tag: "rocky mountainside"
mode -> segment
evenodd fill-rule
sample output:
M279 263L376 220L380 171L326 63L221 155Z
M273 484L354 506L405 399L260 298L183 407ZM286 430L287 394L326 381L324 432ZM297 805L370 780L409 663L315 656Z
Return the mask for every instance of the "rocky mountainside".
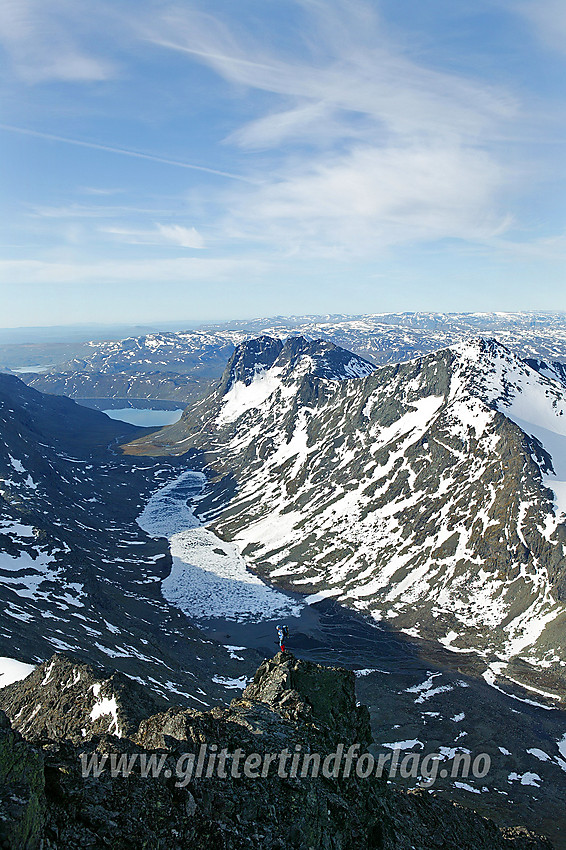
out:
M133 679L115 670L94 669L89 665L72 660L59 653L38 666L22 681L17 681L0 689L0 707L8 715L14 728L30 741L53 740L68 740L79 743L96 735L111 734L119 738L133 736L138 730L141 720L168 707L168 702Z
M306 351L312 343L291 338L284 345L264 337L259 341L241 344L215 390L206 398L187 408L180 422L127 446L127 452L151 455L180 454L198 446L210 480L196 508L222 538L235 542L255 572L287 588L322 593L413 633L438 640L456 651L476 649L501 670L505 661L519 655L562 678L566 657L565 619L566 574L564 509L566 398L564 387L549 373L534 369L498 341L479 338L403 364L379 368L365 377L330 380L319 373L308 356L294 357L294 351ZM247 364L240 375L237 364Z
M566 316L556 313L479 313L471 314L404 313L355 316L325 316L279 317L206 326L198 330L173 333L151 333L125 339L81 345L77 356L66 359L60 346L43 346L19 355L13 345L5 351L0 345L0 368L9 368L11 364L48 362L46 373L29 372L23 375L24 381L44 392L59 393L82 399L127 399L135 403L141 400L171 400L188 403L208 390L210 382L220 378L226 362L238 344L262 335L284 339L292 335L323 339L355 353L377 365L402 362L433 352L479 334L497 337L519 356L566 362Z
M28 727L36 743L27 743L0 712L0 836L4 847L53 850L87 846L93 848L200 848L276 850L313 847L343 850L364 847L380 850L429 850L436 847L448 850L552 850L549 842L520 828L499 830L493 823L468 810L424 792L405 793L375 775L363 778L356 757L371 743L367 710L356 704L353 674L341 669L321 667L281 654L262 664L246 691L228 707L205 712L176 708L130 723L131 736L93 735L93 728L81 730L82 744L74 743L80 736L61 715L64 705L50 702L40 726ZM76 680L90 681L93 672L70 660L55 658L36 671L34 682L19 683L10 693L10 713L17 722L18 701L26 709L34 692L36 701L43 698L42 688L56 683L63 690ZM341 769L313 778L311 769L295 777L290 754L330 755L353 744L361 745L354 751L349 776ZM83 692L86 712L99 695L90 685L91 696ZM287 753L286 761L274 765L263 757ZM204 751L207 760L199 771L197 757ZM216 766L221 752L227 753L222 768ZM245 759L243 773L234 758ZM245 764L256 753L246 775ZM153 756L153 768L147 769L149 758Z
M0 629L0 655L33 663L40 662L57 651L71 651L84 660L104 666L111 659L114 666L170 698L171 694L194 705L207 705L210 698L232 696L221 683L212 681L220 673L238 679L247 667L217 645L207 642L178 609L168 604L161 595L161 582L171 570L171 557L166 539L151 539L135 522L151 493L184 468L177 463L132 462L115 450L116 444L143 431L81 406L68 399L43 395L12 376L0 375L0 597L3 613Z

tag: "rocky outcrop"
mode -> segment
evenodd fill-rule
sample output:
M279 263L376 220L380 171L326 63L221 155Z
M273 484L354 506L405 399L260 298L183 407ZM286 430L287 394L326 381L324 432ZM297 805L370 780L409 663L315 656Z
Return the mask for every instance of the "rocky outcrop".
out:
M121 737L132 736L137 730L141 720L165 707L168 703L122 673L114 671L97 670L88 665L73 661L60 654L55 654L50 660L42 663L23 681L18 681L0 690L0 708L4 710L17 730L29 740L71 741L78 743L93 736L106 733Z
M43 741L44 769L40 757L6 725L1 733L12 737L12 748L21 744L23 763L33 751L38 802L45 788L45 820L42 826L40 801L36 805L35 834L24 844L8 837L5 847L32 847L40 834L44 850L66 850L74 847L181 850L192 848L280 850L284 848L338 850L429 850L436 847L446 850L550 850L550 843L523 830L500 831L490 820L424 792L404 793L379 777L359 777L354 754L351 771L334 771L332 762L318 776L293 770L293 758L337 753L340 745L362 744L355 752L363 751L370 740L366 708L356 705L353 676L346 671L299 661L289 654L279 654L261 665L252 683L229 707L203 712L176 708L148 717L131 736L90 735L80 746L69 740ZM275 758L286 751L285 767L277 760L264 769L269 754ZM13 817L4 826L21 826L25 818ZM22 774L12 768L14 782ZM64 658L56 661L63 670Z
M328 755L339 742L345 747L355 743L363 750L372 743L368 707L356 705L353 673L344 669L328 667L297 659L289 653L280 654L262 663L253 680L239 697L232 700L228 708L218 708L205 712L173 708L142 721L135 741L147 749L169 749L176 752L186 749L186 744L197 745L210 740L232 752L239 747L245 751L265 753L295 747L301 753L313 750Z
M291 721L301 721L325 732L329 740L337 740L350 743L355 741L365 748L372 742L369 715L366 705L356 705L355 692L355 678L353 672L340 668L325 667L278 654L274 659L266 660L258 669L253 680L244 691L241 699L231 704L260 703L268 705L281 716Z

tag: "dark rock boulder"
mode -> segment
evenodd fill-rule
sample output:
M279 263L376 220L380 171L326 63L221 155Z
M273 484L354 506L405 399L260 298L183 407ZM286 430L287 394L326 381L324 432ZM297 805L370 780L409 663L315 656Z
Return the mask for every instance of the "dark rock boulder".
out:
M280 653L273 658L264 661L257 671L253 680L244 691L240 700L233 700L232 706L256 702L268 705L281 716L291 721L308 723L328 734L329 739L349 743L356 742L365 747L372 741L369 714L366 706L357 706L355 695L355 678L352 672L341 668L327 667L297 659L288 653Z

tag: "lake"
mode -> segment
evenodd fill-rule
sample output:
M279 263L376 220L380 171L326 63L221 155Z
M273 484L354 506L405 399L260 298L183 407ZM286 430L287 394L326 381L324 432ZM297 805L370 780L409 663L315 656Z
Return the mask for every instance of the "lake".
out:
M145 409L128 407L127 408L107 409L103 411L112 419L123 421L141 427L154 427L158 428L175 423L180 419L183 409L181 408L170 410L155 409L149 408Z

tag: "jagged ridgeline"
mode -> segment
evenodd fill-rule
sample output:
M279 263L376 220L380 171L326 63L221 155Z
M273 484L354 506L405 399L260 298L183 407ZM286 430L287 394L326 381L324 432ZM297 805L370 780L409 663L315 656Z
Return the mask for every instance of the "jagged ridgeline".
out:
M558 313L497 313L451 314L419 312L394 314L275 317L207 326L191 331L153 333L119 340L82 344L71 359L61 360L60 346L26 346L26 360L22 361L18 346L0 346L0 366L16 366L36 356L43 361L52 361L46 372L22 374L26 383L44 392L64 394L73 398L103 401L106 405L110 399L128 399L136 405L147 399L176 401L186 404L202 395L212 381L218 381L229 357L240 343L263 334L285 338L292 334L330 341L379 365L403 362L454 344L473 335L494 335L521 356L563 360L566 355L566 318Z
M377 368L329 342L261 337L238 346L215 390L186 409L180 422L124 447L130 454L177 455L199 447L210 482L195 510L225 539L236 541L254 571L289 589L319 591L419 635L440 640L453 649L477 649L500 662L519 655L561 676L566 660L564 482L566 478L566 390L561 365L523 360L496 341L479 338L401 364Z
M266 755L287 752L325 755L359 743L358 753L371 745L368 709L356 704L353 673L339 668L327 668L280 654L262 664L245 692L227 707L204 712L176 707L163 711L140 686L124 677L92 668L59 655L39 666L28 678L0 690L0 775L0 846L21 850L67 850L78 847L180 850L191 847L219 850L274 850L316 848L332 850L429 850L436 847L448 850L551 850L551 843L519 827L499 830L491 820L422 791L406 793L377 776L359 777L354 756L351 772L325 776L293 776L291 766L259 774L232 779L233 760L229 759L227 779L218 771L186 773L187 756L226 750L230 757L238 751L264 760ZM141 772L151 757L161 769Z

